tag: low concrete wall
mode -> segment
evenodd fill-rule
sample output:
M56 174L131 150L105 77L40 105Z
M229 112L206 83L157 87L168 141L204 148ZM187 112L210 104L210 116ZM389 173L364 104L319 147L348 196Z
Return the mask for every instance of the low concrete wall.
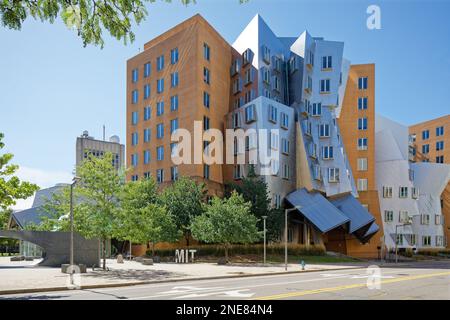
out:
M44 258L38 265L42 266L60 267L63 264L69 263L70 257L70 232L29 231L0 230L0 238L11 238L26 241L42 247ZM98 244L99 244L98 239L86 239L77 233L74 233L74 260L75 264L84 264L89 267L94 265L99 266L100 258Z

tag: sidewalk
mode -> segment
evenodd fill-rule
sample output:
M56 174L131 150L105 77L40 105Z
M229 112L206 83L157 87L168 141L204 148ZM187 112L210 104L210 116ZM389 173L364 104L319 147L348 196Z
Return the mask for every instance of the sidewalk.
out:
M87 288L121 286L160 282L203 279L218 278L239 277L285 273L284 264L269 265L265 266L261 264L232 264L224 266L211 263L178 264L172 263L160 263L150 266L146 266L134 261L126 261L122 264L117 264L115 260L107 260L108 271L88 269L87 273L81 275L81 288ZM67 290L68 275L61 273L60 268L35 267L29 262L9 262L9 258L0 257L0 294L24 293L29 292ZM364 263L351 264L308 264L303 271L300 265L294 264L288 264L288 272L304 272L333 270L366 267Z

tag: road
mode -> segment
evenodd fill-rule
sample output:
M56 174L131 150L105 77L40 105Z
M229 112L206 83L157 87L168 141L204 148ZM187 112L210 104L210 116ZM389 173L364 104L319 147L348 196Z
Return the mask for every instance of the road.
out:
M70 300L89 299L147 300L154 299L162 300L171 299L179 300L196 299L228 299L263 300L296 299L344 300L373 299L441 299L450 300L450 263L434 264L409 267L386 267L379 269L380 273L371 273L372 277L365 268L348 270L265 276L211 280L185 281L114 288L90 289L0 296L0 299L47 299L51 300L66 299Z

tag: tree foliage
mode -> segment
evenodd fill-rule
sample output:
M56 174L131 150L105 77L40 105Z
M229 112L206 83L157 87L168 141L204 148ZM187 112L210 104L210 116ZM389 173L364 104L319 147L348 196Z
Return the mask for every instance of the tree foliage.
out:
M134 41L135 36L132 30L133 24L139 25L147 16L146 2L154 3L156 0L52 0L0 0L0 17L3 25L11 29L20 30L25 20L29 17L52 23L59 17L69 29L75 29L82 40L84 45L91 44L103 46L104 42L103 35L103 31L107 31L113 37L119 40L123 40L125 44ZM197 2L194 0L180 0L182 4L186 5ZM171 0L165 0L165 2L171 2ZM248 0L240 0L241 3Z
M206 198L206 192L204 184L198 183L191 179L184 177L182 177L171 185L166 188L161 195L161 202L167 209L174 219L178 228L183 234L186 240L187 245L189 245L189 240L191 233L190 229L192 220L195 217L203 213L204 209L203 205Z
M1 155L0 156L0 210L7 210L10 206L15 205L17 199L25 199L33 195L39 188L37 185L27 182L22 181L16 176L14 176L19 167L13 164L7 164L12 160L13 156L11 153L6 153ZM2 141L4 137L4 133L0 133L0 151L5 145Z
M282 209L272 208L269 194L267 184L261 176L257 176L252 165L250 168L249 173L242 180L240 184L234 183L227 185L227 196L233 191L235 191L242 195L245 201L249 201L251 204L250 212L258 218L258 229L263 231L263 216L267 216L266 224L267 236L268 240L277 240L279 237L281 228L283 224L283 214Z
M207 243L219 243L223 245L225 250L225 257L228 262L228 249L231 244L244 244L256 242L261 238L261 234L257 228L257 223L258 219L250 212L251 204L245 201L243 196L233 191L229 198L222 199L214 197L210 205L206 206L206 211L201 215L194 218L191 227L194 238Z
M158 203L157 188L154 179L150 178L142 180L129 182L125 184L120 199L120 209L116 221L117 225L116 230L116 238L126 240L131 242L142 243L152 242L152 244L164 241L171 242L178 240L180 235L174 222L171 215L167 212L166 208Z

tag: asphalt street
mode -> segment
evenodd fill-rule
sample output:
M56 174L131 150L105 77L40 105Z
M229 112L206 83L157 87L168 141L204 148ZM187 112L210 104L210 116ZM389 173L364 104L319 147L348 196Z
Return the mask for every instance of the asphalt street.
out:
M88 299L101 300L105 299L122 300L149 300L153 299L162 300L173 299L177 300L200 299L212 300L217 299L269 300L288 299L350 300L367 299L420 299L439 299L450 300L450 263L434 263L429 265L425 264L412 267L388 267L367 269L365 268L348 270L316 272L306 273L209 280L185 281L113 288L73 290L56 292L46 292L0 296L0 299L44 299L53 300L64 299L71 300Z

